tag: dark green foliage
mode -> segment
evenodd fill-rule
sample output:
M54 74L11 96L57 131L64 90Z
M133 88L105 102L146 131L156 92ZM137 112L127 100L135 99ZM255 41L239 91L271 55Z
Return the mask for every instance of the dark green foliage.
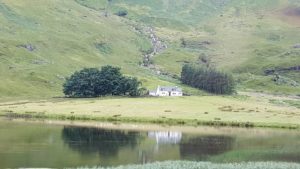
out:
M140 91L139 87L141 84L141 82L137 80L137 78L128 77L124 77L120 79L120 83L119 84L114 92L115 95L126 95L135 96L139 96L140 94L139 89Z
M181 74L181 79L182 83L207 91L211 93L220 94L231 94L234 92L234 88L235 86L234 81L231 75L217 71L212 68L202 67L188 64L183 66Z
M75 97L93 97L97 96L96 93L98 93L98 89L99 90L97 86L100 82L101 84L99 77L98 77L101 72L98 69L94 68L90 68L88 69L84 69L78 72L76 72L69 78L68 78L66 82L63 86L64 87L63 91L65 95Z
M102 43L96 43L95 46L101 53L106 54L111 54L112 53L112 49L111 49L110 45L104 42L100 42Z
M187 45L186 40L183 38L180 39L181 43L181 47L185 48Z
M125 10L121 10L117 12L116 15L119 16L123 17L127 15L129 13Z
M140 87L141 83L138 79L130 77L126 77L121 74L120 69L121 68L109 66L105 66L100 69L94 68L86 68L80 71L76 72L69 78L67 80L63 86L63 91L66 96L71 97L94 97L110 95L117 95L122 96L120 95L138 96L142 93Z

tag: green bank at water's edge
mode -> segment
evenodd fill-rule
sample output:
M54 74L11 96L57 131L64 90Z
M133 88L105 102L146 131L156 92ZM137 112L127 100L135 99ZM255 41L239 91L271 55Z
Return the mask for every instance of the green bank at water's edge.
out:
M132 122L151 123L177 125L209 125L228 126L251 127L298 128L300 127L300 111L297 107L278 105L266 99L257 100L257 98L237 96L195 96L191 97L165 98L127 98L121 97L113 98L79 99L57 99L33 101L5 102L0 104L0 115L15 118L35 118L46 119L73 120L111 121L112 122Z
M83 167L77 169L243 169L274 169L298 169L300 168L300 164L292 163L287 163L265 162L260 162L240 163L218 164L216 164L208 162L197 162L177 161L169 161L165 162L158 162L149 164L141 165L131 165L115 167L108 168L96 167L87 168Z

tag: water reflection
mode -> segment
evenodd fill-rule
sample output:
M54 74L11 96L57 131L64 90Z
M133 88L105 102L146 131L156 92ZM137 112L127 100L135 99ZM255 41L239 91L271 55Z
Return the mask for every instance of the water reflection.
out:
M157 144L176 144L180 143L182 137L182 133L181 132L177 132L165 131L167 132L161 131L151 131L149 132L148 133L148 137L152 139L155 139Z
M74 167L83 166L112 166L170 160L186 160L220 162L271 161L300 162L300 131L258 129L214 128L202 127L185 129L180 132L168 131L170 128L162 127L156 131L143 131L123 129L115 130L110 128L80 127L42 124L20 123L9 121L0 121L0 168L15 168L26 167L39 168L43 167L54 168Z
M137 140L140 136L138 132L115 130L111 130L95 128L75 127L65 126L62 131L62 137L65 143L69 145L69 147L82 153L93 153L97 152L101 155L107 157L116 155L121 147L125 147L129 146L133 148L137 145Z
M180 143L180 155L185 158L190 159L204 160L211 156L221 154L231 150L232 149L235 142L235 138L228 136L201 136L199 137L193 137L184 141Z

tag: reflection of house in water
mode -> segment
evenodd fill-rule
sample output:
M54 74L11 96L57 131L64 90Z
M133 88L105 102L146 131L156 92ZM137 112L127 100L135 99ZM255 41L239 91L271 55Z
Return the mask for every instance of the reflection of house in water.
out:
M165 152L171 149L173 150L177 148L179 143L180 143L182 138L182 134L181 132L161 131L148 131L147 134L148 138L156 141L156 144L152 144L148 147L146 149L140 150L139 155L139 162L143 164L150 162L153 162L160 158L156 157L159 156ZM174 155L172 153L172 158L168 157L165 159L173 159Z
M182 137L182 133L180 132L173 132L169 131L165 132L161 131L150 131L152 132L148 132L148 137L156 140L157 144L176 144L180 143Z

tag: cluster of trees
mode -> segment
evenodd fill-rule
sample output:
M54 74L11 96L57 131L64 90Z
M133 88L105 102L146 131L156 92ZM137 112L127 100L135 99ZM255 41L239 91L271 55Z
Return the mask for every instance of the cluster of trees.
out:
M187 64L183 66L181 74L181 79L182 83L207 91L211 93L220 94L231 94L234 92L235 84L232 76L228 74L220 72L212 68L198 66L196 65Z
M110 95L127 96L138 96L145 92L145 89L140 87L142 83L136 79L138 78L123 76L121 72L120 73L120 68L111 66L107 65L109 66L104 66L100 69L94 68L86 68L80 71L75 72L72 76L67 79L63 86L63 91L66 96L71 97L94 97Z

